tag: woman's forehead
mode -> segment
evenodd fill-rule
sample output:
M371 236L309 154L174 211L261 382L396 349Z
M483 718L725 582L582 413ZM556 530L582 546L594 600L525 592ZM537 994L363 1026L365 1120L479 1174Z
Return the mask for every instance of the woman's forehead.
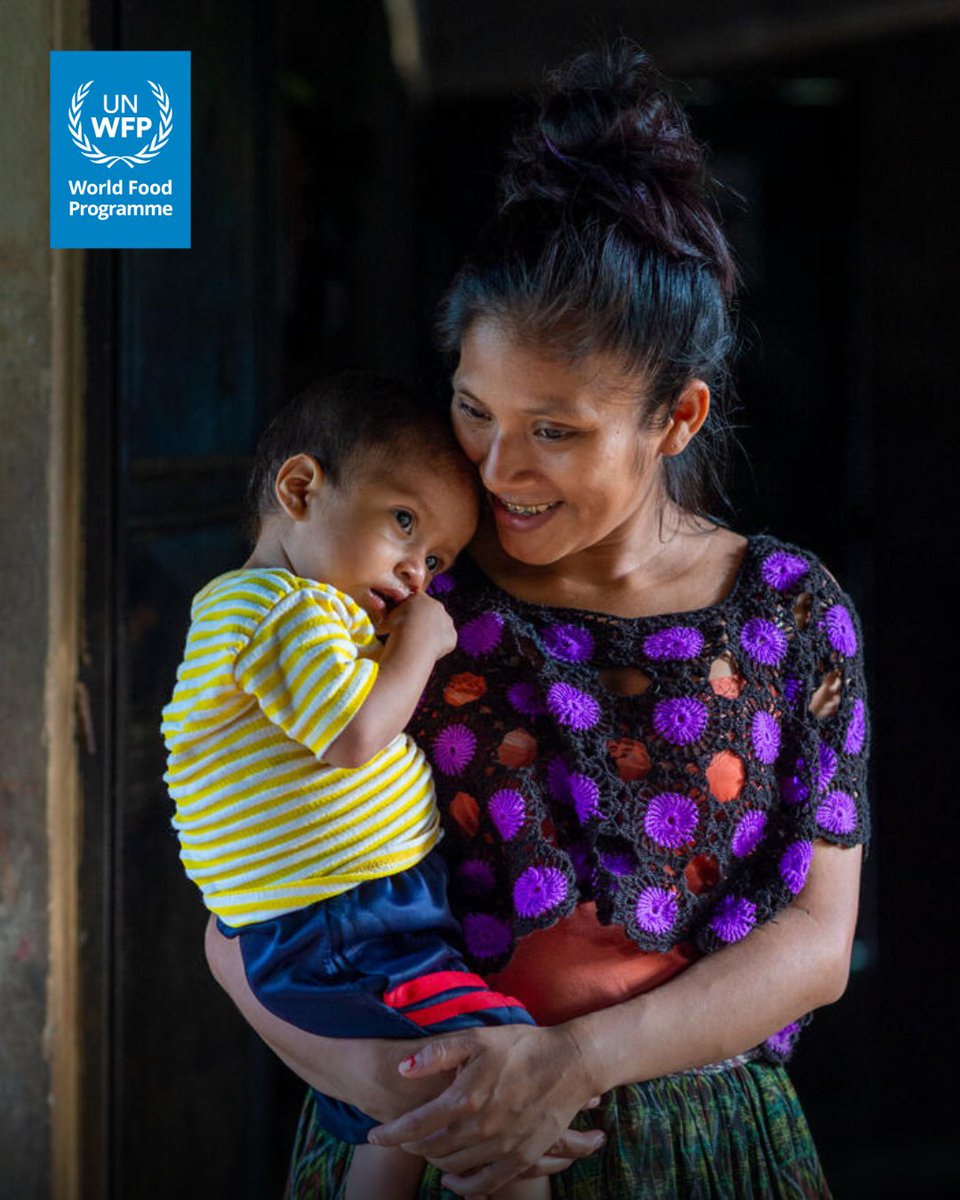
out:
M555 416L578 407L589 408L613 402L635 403L644 389L639 373L626 371L619 357L611 353L597 352L571 359L547 345L518 338L498 323L480 320L472 324L462 339L460 359L452 381L456 389L486 404L509 402L530 415Z

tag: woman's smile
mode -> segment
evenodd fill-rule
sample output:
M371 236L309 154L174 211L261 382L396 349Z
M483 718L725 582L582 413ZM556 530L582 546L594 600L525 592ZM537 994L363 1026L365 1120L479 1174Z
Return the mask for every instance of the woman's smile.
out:
M556 507L561 502L557 501L533 505L514 502L499 497L491 496L492 500L500 505L513 515L526 516L536 516Z

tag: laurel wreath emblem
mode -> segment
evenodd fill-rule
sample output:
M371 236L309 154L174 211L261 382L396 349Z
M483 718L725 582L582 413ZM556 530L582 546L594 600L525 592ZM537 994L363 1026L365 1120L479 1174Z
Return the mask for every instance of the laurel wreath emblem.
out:
M90 80L78 88L72 97L68 112L68 124L73 142L85 157L92 161L109 168L121 161L131 168L150 162L161 151L168 140L173 127L173 111L169 97L163 88L149 80L147 81L158 105L160 120L158 132L133 155L110 155L105 153L83 133L81 126L81 116L83 104L94 81Z

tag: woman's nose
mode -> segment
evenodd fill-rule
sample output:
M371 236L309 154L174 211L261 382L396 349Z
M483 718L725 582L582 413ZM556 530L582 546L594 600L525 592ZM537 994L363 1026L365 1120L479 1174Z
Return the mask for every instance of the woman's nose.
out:
M530 466L525 460L523 447L516 440L499 435L491 439L487 451L479 465L482 481L489 492L496 493L503 490L529 470Z

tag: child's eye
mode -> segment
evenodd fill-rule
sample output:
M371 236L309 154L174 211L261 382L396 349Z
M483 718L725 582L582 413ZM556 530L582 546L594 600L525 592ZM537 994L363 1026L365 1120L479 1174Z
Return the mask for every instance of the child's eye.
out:
M438 555L430 554L425 557L425 564L428 571L432 574L436 574L441 565L441 560Z
M403 532L408 533L412 531L415 521L413 514L407 510L403 509L394 509L394 516L399 526Z

